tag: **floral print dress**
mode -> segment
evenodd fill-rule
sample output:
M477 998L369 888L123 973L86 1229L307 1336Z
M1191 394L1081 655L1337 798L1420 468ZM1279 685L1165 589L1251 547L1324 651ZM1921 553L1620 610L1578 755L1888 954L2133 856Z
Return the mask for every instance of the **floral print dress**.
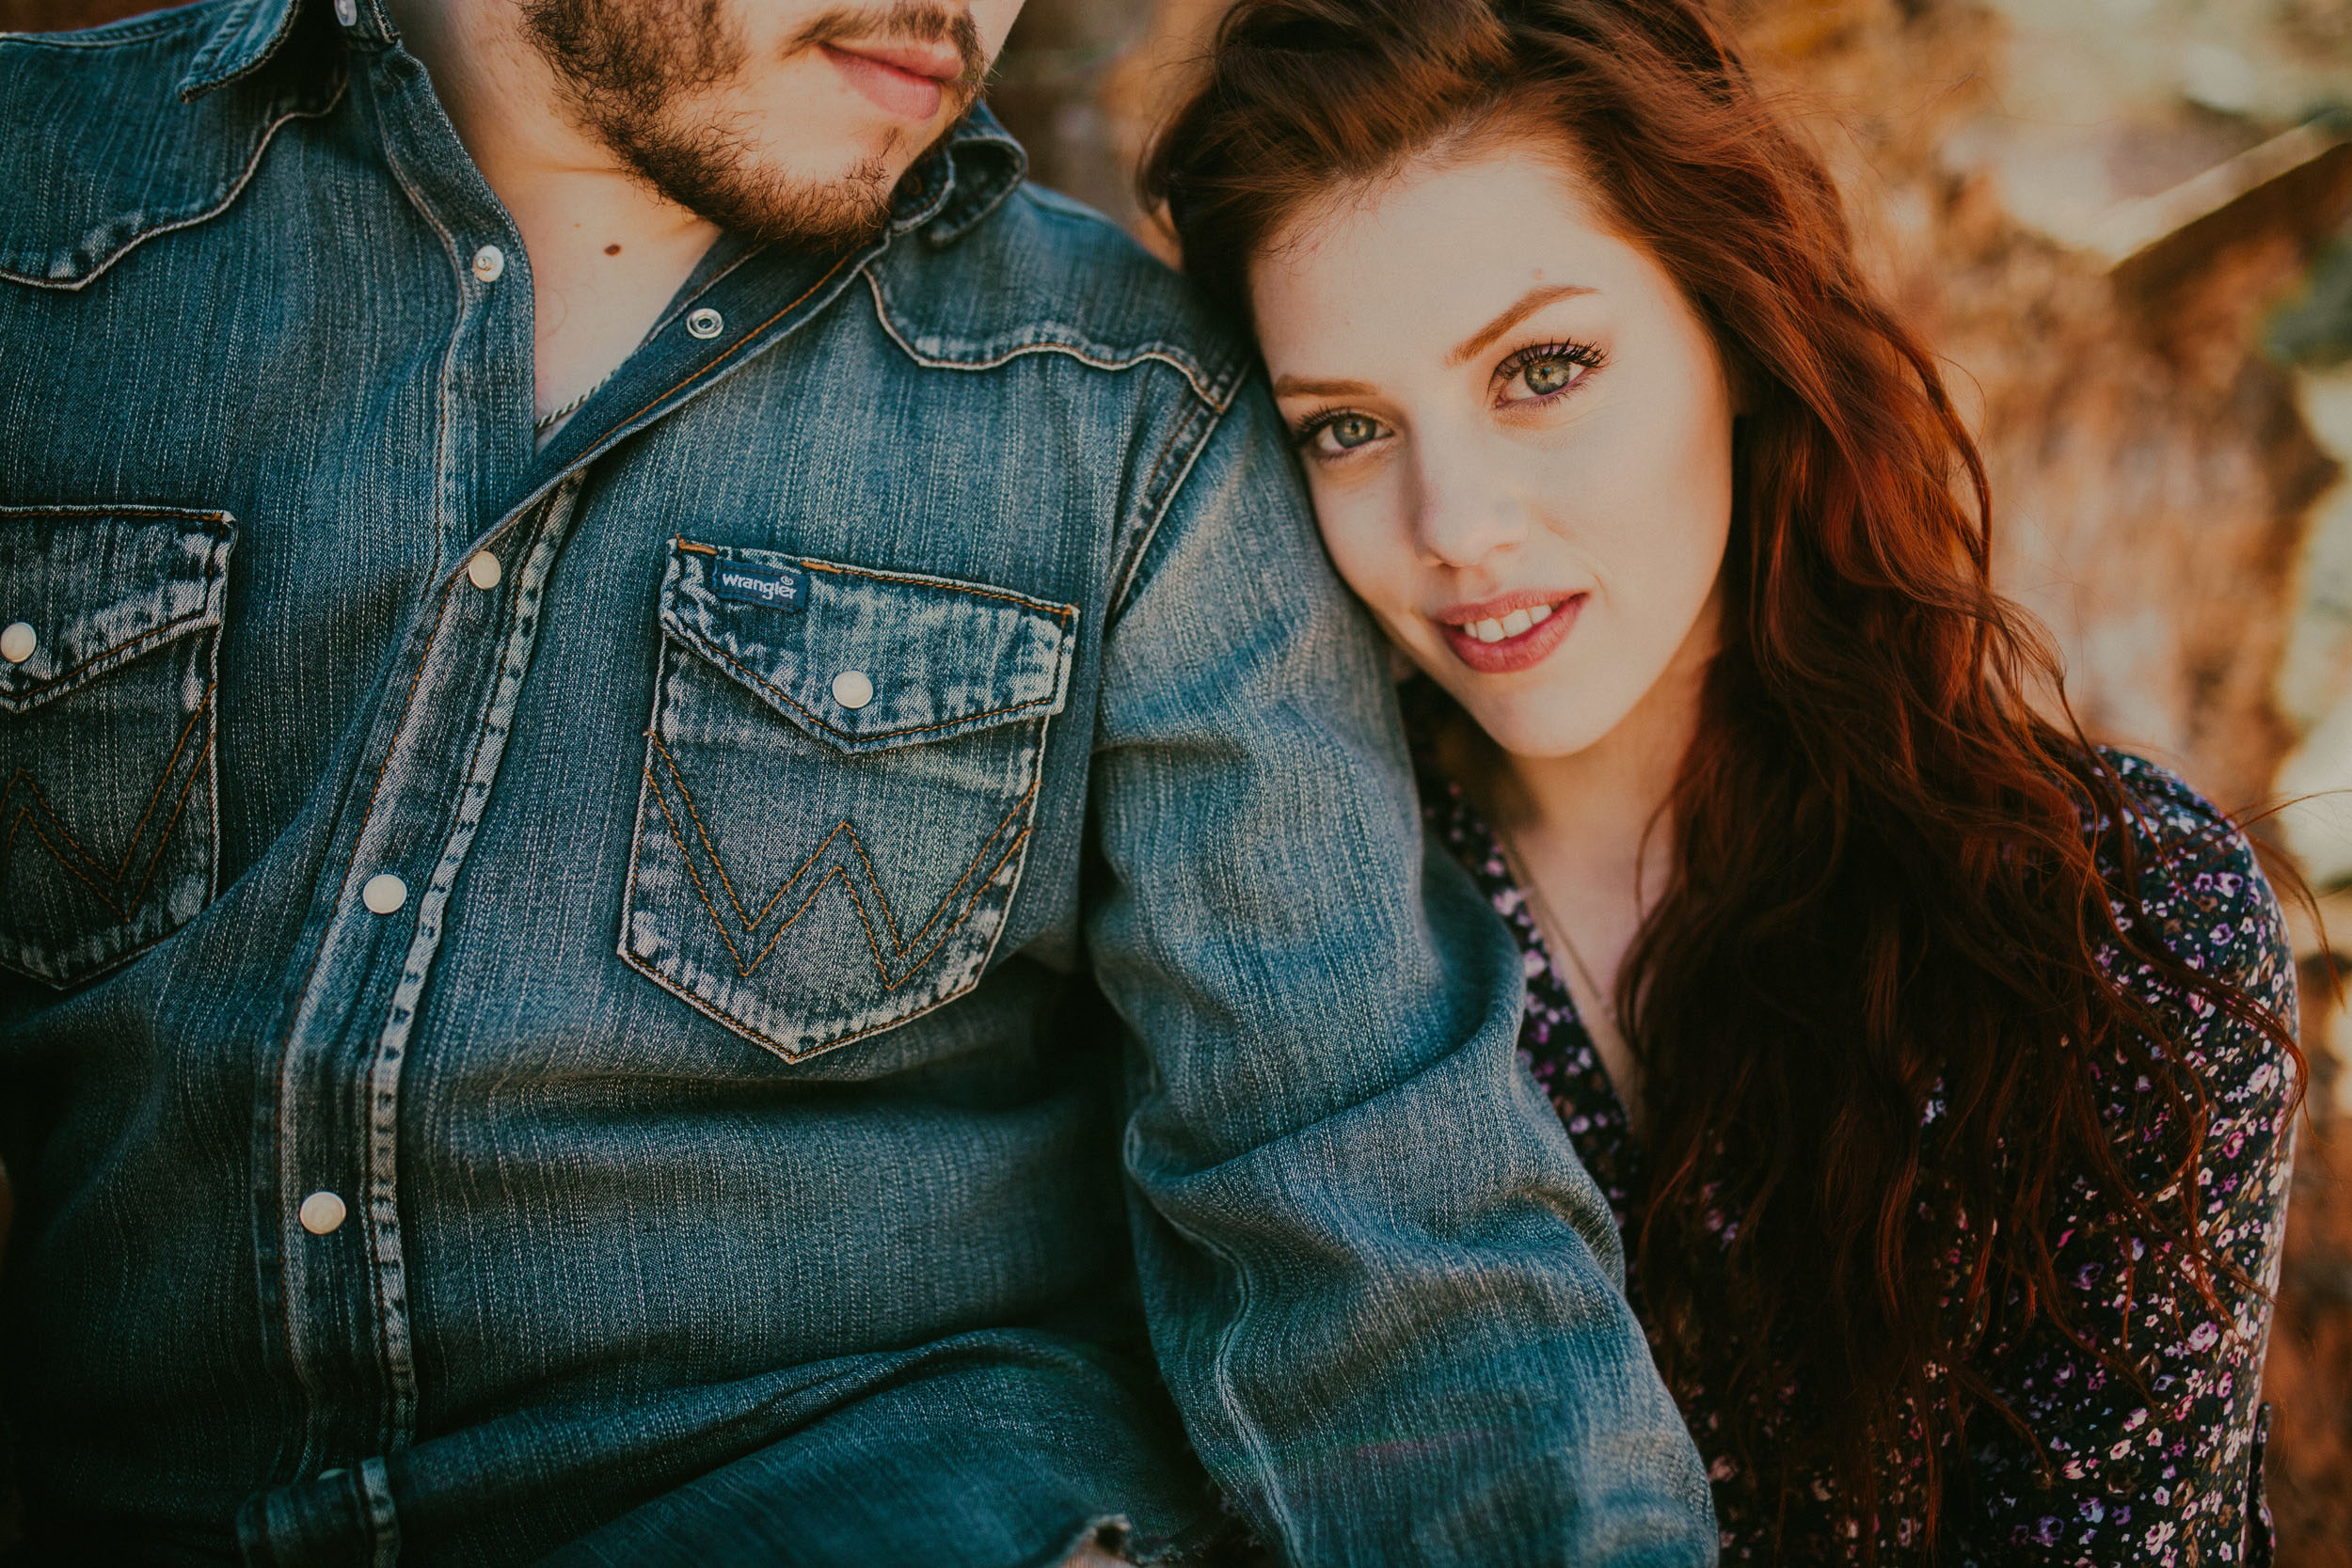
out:
M2022 1345L1988 1345L1981 1367L2044 1447L2047 1464L2006 1423L1991 1418L1972 1428L1965 1501L1947 1501L1939 1560L1962 1564L2167 1565L2268 1563L2272 1538L2259 1477L2266 1412L2258 1394L2270 1315L2268 1300L2216 1282L2233 1317L2217 1318L2192 1293L2129 1284L2166 1276L2139 1260L2149 1245L2096 1225L2092 1184L2072 1182L2048 1233L2058 1243L2058 1277L2074 1284L2073 1319L2096 1342L2127 1342L2144 1354L2149 1401L2131 1384L2039 1323ZM2194 965L2225 974L2265 1006L2292 1022L2296 997L2291 947L2278 906L2246 840L2178 778L2135 756L2108 753L2142 806L2143 905L2172 950ZM1520 1048L1624 1230L1640 1215L1644 1152L1495 837L1455 785L1424 771L1424 809L1431 831L1469 869L1521 946L1529 987ZM2269 1291L2276 1286L2291 1148L2292 1067L2267 1037L2207 1007L2184 1044L2211 1098L2201 1221L2217 1247ZM1724 1452L1720 1412L1706 1388L1677 1391L1711 1478L1725 1562L1860 1560L1863 1528L1826 1475L1799 1489L1774 1535L1774 1504ZM1877 1526L1880 1562L1923 1560L1927 1530L1899 1510ZM2153 1153L2124 1168L2152 1188L2163 1180ZM2117 1084L2107 1113L2119 1124L2134 1086ZM1883 1496L1916 1496L1897 1475ZM1629 1297L1643 1311L1638 1277L1628 1278ZM2138 973L2143 994L2155 994L2156 980Z

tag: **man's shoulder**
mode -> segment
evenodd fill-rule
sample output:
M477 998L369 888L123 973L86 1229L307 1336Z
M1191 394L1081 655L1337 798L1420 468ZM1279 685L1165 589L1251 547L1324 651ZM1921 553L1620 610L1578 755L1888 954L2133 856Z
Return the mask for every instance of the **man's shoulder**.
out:
M1156 365L1180 374L1200 399L1220 412L1230 404L1250 361L1243 338L1188 283L1105 216L1058 193L1025 182L978 223L942 246L912 233L867 269L881 319L901 348L920 363L962 370L993 368L1036 353L1058 353L1105 372L1130 372Z
M234 0L207 1L77 32L0 35L0 183L10 195L0 206L0 277L50 288L78 289L149 235L199 221L234 200L277 127L289 119L327 113L342 92L340 71L279 71L218 85L205 80L208 57L220 52L241 11Z

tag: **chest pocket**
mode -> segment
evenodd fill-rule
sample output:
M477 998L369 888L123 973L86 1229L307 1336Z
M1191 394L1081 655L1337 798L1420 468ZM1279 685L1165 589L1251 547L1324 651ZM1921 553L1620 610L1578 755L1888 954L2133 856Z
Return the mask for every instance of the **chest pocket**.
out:
M792 1061L877 1033L955 998L976 985L1004 927L1027 846L1049 719L1065 705L1077 611L996 588L677 541L671 551L659 610L663 638L619 950L625 961L723 1024Z
M60 988L75 984L169 934L211 901L217 875L215 667L234 524L226 515L170 509L0 507L0 966Z

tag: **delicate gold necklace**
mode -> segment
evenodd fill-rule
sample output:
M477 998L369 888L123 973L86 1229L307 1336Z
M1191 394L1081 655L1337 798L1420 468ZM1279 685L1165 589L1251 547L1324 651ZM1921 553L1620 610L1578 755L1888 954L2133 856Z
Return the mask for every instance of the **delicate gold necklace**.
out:
M1497 823L1494 832L1507 865L1531 910L1547 952L1565 956L1591 1004L1575 995L1575 986L1561 976L1599 1067L1626 1117L1628 1125L1638 1136L1645 1125L1640 1068L1618 1020L1613 992L1602 988L1541 890L1510 832Z
M1549 946L1556 946L1565 956L1597 1007L1613 1029L1617 1026L1611 993L1599 985L1590 967L1586 964L1566 927L1549 905L1512 832L1498 820L1495 832L1505 862L1523 895L1533 907L1538 930Z

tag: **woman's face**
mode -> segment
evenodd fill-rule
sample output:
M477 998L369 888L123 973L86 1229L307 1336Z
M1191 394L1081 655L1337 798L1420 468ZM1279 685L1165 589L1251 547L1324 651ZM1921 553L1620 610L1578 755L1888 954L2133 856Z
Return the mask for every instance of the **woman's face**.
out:
M1469 157L1414 164L1371 186L1350 188L1299 214L1267 247L1249 273L1253 309L1279 404L1299 443L1323 534L1338 568L1397 644L1512 754L1566 756L1614 729L1687 645L1711 652L1710 597L1725 549L1732 493L1730 392L1712 339L1667 275L1645 250L1613 235L1558 162L1501 140Z

